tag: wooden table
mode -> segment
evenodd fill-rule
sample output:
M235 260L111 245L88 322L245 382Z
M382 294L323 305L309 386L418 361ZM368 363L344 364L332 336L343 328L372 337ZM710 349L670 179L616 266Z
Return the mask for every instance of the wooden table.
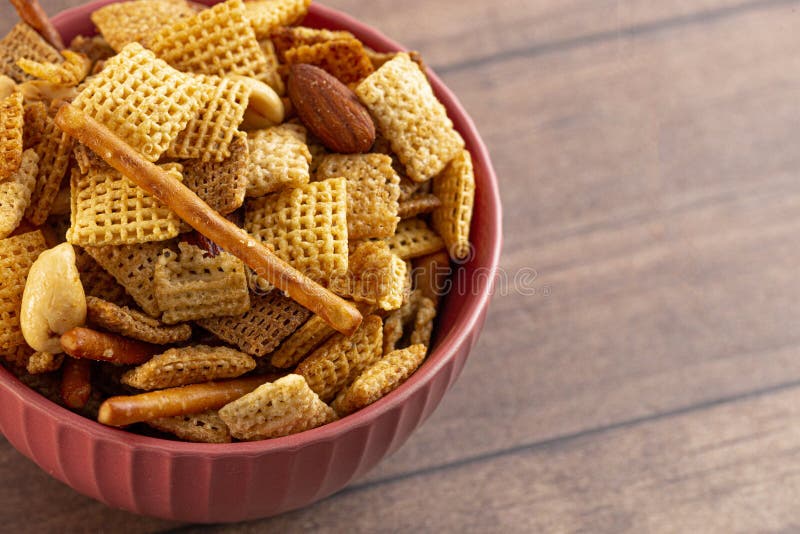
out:
M250 524L196 529L116 511L74 493L0 441L0 523L3 529L145 531L174 529L222 532L314 531L711 531L796 530L800 524L800 288L800 144L800 0L563 0L449 1L332 0L327 3L351 13L421 52L471 112L494 157L505 208L504 274L484 331L460 380L431 419L396 454L346 490L310 508ZM520 273L536 273L532 295L519 292ZM15 18L7 5L0 7L0 33L7 31ZM48 0L44 6L53 13L69 1Z

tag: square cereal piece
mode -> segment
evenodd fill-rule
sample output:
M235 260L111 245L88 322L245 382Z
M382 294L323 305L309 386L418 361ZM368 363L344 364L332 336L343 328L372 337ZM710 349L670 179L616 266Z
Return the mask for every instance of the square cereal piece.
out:
M237 74L254 77L267 69L267 63L245 14L245 8L242 0L228 0L164 28L151 37L150 46L157 56L176 68L186 72L215 75Z
M393 150L405 167L409 177L418 182L426 181L441 172L444 168L464 147L464 141L455 129L443 106L436 97L425 75L407 53L399 53L358 85L354 91L371 112L382 135L388 139Z
M20 327L19 320L23 292L27 276L32 264L47 247L42 233L38 230L0 240L0 289L0 351L4 352L25 343Z
M393 169L391 157L379 154L366 154L344 155L327 155L317 169L315 176L319 180L336 177L343 177L347 179L347 210L348 238L352 240L376 237L389 237L393 235L400 219L397 217L400 179Z
M200 109L198 113L178 135L167 150L166 155L175 158L198 158L202 161L210 161L221 162L230 156L230 145L238 131L238 126L242 121L250 93L248 86L242 81L215 76L195 75L196 81L210 97Z
M391 253L387 244L383 241L366 241L359 244L353 253L349 257L347 275L332 279L331 289L341 296L352 297L355 301L376 304L383 310L399 309L407 295L407 270L406 263L397 256Z
M0 100L0 181L6 180L19 168L22 160L23 144L23 129L24 119L23 96L20 91L15 91L5 98Z
M372 63L367 55L361 42L354 38L346 38L327 41L309 45L300 45L286 51L284 55L286 65L304 63L314 65L324 70L345 84L353 84L365 78L373 72Z
M191 325L185 324L169 326L137 310L92 296L87 296L87 322L108 331L120 334L127 337L154 344L172 344L187 341L192 335Z
M442 205L441 200L435 195L427 193L418 193L398 203L398 216L402 219L410 218L425 214L431 213Z
M159 309L163 312L161 321L168 325L191 320L242 314L250 308L250 301L244 265L239 259L224 251L213 257L200 248L181 241L178 253L166 249L159 257L154 269L154 292Z
M89 167L87 174L81 173L79 169L73 169L71 180L71 227L66 236L70 243L82 246L123 245L167 240L178 236L181 220L173 211L159 203L155 198L111 167ZM181 181L180 165L166 163L163 167L176 181Z
M153 317L158 317L161 313L155 298L154 289L154 280L155 264L160 253L166 248L177 250L173 242L152 242L135 245L84 247L85 252L90 256L121 285L142 309L146 313Z
M184 160L183 165L184 184L195 193L213 209L224 215L233 212L243 204L248 180L247 175L250 161L247 137L244 132L238 132L229 146L230 156L221 162L194 160Z
M279 67L279 63L273 43L269 39L259 40L259 45L266 61L266 69L262 72L258 74L255 78L267 84L279 95L285 94L285 85L283 79L278 71Z
M160 418L154 419L146 422L147 425L159 431L172 434L181 440L192 442L207 443L231 443L230 431L215 409L204 413Z
M427 255L438 251L444 248L444 243L441 237L428 227L424 221L416 218L402 220L398 225L395 235L386 239L390 251L405 260Z
M37 101L24 104L23 148L23 149L34 148L39 144L44 137L50 120L47 110L47 106L44 102Z
M253 28L258 39L267 38L273 30L281 26L289 26L301 20L307 13L311 0L255 0L244 3L247 18Z
M285 296L277 289L265 295L251 294L251 308L240 316L222 317L198 320L197 324L227 342L237 346L242 351L254 356L261 357L273 351L285 338L291 334L311 315L309 311Z
M100 73L89 80L73 102L74 106L105 125L150 161L156 161L167 149L175 138L197 114L208 95L203 94L201 88L192 77L173 68L137 43L131 43L124 47L120 53L108 60Z
M285 124L279 126L248 132L248 143L250 151L250 161L247 174L248 178L247 197L257 197L286 188L303 186L309 182L309 167L312 157L306 142L306 130L301 125Z
M41 62L35 61L25 58L21 58L17 61L17 65L27 74L33 77L47 82L54 85L72 87L76 86L85 79L89 72L92 63L86 56L69 50L65 50L61 52L64 59L62 62Z
M127 293L124 287L119 284L116 279L98 264L85 250L80 247L74 247L76 255L76 265L79 271L81 280L87 299L94 297L102 299L120 306L126 306L133 305L134 301Z
M91 19L110 46L118 52L128 44L135 41L147 47L148 37L165 26L171 25L178 19L192 16L196 12L183 0L137 0L111 4L94 11L91 15Z
M20 83L32 79L26 74L16 65L17 60L23 57L35 61L58 63L62 60L58 51L54 48L31 27L21 22L16 24L6 36L0 40L0 74L8 76Z
M342 177L317 182L252 200L247 205L244 228L259 241L274 248L276 255L316 281L327 285L331 277L347 273L348 244L346 215L347 209L346 181Z
M49 214L67 170L74 144L74 140L56 126L51 117L45 115L42 119L44 123L44 128L40 142L33 147L39 157L36 184L30 203L26 211L25 216L31 223L38 226L45 222ZM37 129L41 126L37 124Z
M12 174L11 179L0 183L0 238L4 238L14 231L21 221L28 205L35 186L38 165L38 156L31 148L23 152L22 162L18 170Z
M323 29L319 29L300 26L294 27L281 26L274 29L270 34L271 41L274 45L274 49L280 62L285 62L285 53L290 49L303 45L311 45L339 39L350 39L355 38L352 33L345 31L334 31Z
M70 50L83 54L90 60L93 65L99 61L108 59L117 53L109 44L106 39L99 35L89 37L78 35L71 42L69 46ZM121 4L112 4L116 6Z
M432 219L432 225L441 236L452 259L457 260L466 259L470 253L469 233L474 201L475 185L473 167L471 157L468 151L464 150L445 168L445 171L433 179L433 194L440 199L442 205L433 212Z
M330 326L318 315L314 315L284 341L271 355L271 363L274 367L281 368L289 368L294 366L312 350L337 332Z

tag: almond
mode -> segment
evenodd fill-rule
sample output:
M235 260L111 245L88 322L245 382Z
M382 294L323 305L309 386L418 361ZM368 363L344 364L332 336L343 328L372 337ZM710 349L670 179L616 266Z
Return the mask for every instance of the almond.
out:
M340 153L356 153L369 151L375 140L375 127L369 112L360 102L355 94L337 79L320 68L307 64L296 64L290 68L288 82L288 95L297 114L305 126L330 150Z

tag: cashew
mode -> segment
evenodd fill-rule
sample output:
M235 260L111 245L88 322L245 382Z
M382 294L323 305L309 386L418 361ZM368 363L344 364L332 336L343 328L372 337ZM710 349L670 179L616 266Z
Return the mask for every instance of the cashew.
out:
M56 354L63 352L59 339L60 335L73 328L85 324L87 310L85 295L76 264L75 252L69 243L64 243L41 253L30 269L23 294L20 315L20 324L23 335L29 346L38 351Z
M0 100L5 98L11 95L15 91L16 87L16 82L9 77L4 75L0 75Z
M251 91L241 127L246 130L261 129L280 124L284 120L285 114L285 110L283 102L275 91L268 85L260 81L250 77L238 75L232 75L231 78L238 81L244 82Z

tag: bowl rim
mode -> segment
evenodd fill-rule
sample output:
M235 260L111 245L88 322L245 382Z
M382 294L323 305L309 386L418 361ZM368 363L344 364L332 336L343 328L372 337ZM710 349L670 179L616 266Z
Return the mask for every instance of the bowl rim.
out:
M450 116L459 120L464 126L459 130L472 154L475 165L487 179L481 186L487 209L484 215L487 225L488 264L479 268L488 269L487 282L481 293L469 301L469 306L463 313L466 319L455 324L442 341L435 346L424 363L408 380L395 390L372 404L346 417L319 427L292 435L260 441L215 444L187 442L140 435L121 429L106 426L71 411L53 402L21 382L6 369L0 365L0 385L16 397L22 403L45 413L62 424L66 424L95 438L130 450L144 448L174 455L196 455L214 459L231 455L255 456L273 452L298 450L313 445L331 441L347 431L354 431L366 426L384 414L402 405L417 389L430 380L453 358L475 328L492 295L502 246L502 214L497 177L487 149L472 119L458 99L429 67L427 73L435 93L446 107ZM379 51L407 51L407 49L378 30L341 11L314 2L310 7L309 15L323 19L326 25L345 28L353 32L366 44ZM56 27L70 26L85 20L91 12L117 0L95 0L60 12L51 19ZM205 4L215 4L215 0L203 0Z

